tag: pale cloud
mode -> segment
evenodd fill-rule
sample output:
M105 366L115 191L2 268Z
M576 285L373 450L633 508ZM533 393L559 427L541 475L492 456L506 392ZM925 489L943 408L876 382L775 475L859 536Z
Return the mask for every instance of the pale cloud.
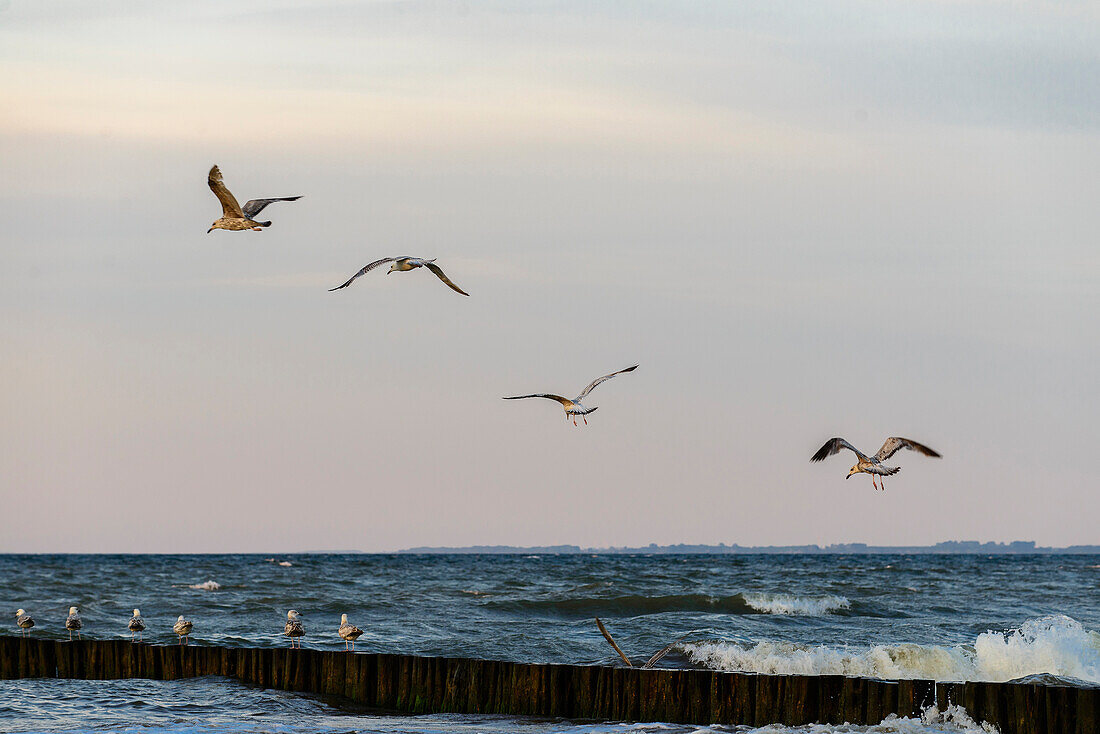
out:
M1046 457L1088 455L1096 411L1100 277L1092 202L1100 159L1094 3L593 3L257 2L239 3L10 3L0 9L0 97L19 101L0 108L0 211L6 230L0 249L0 409L0 499L22 511L0 515L0 539L26 550L241 550L483 543L832 542L915 543L962 537L1096 543L1093 468ZM942 462L911 461L885 496L805 459L837 432L862 445L894 432L927 441L946 455ZM239 197L305 194L270 213L275 225L261 233L204 233L219 210L204 181L215 162ZM520 405L499 398L519 390L577 390L595 375L637 362L641 369L600 389L600 411L587 431L567 427L553 405ZM335 294L326 292L368 261L401 253L434 257L472 297L460 298L425 273L377 277ZM194 512L165 523L159 507L180 494L194 498ZM322 499L288 518L277 500L305 493ZM137 490L149 504L116 511Z

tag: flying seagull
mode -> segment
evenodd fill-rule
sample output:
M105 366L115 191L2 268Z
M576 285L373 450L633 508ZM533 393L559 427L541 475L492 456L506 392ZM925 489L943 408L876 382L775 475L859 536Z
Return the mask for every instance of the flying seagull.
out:
M173 630L178 636L181 644L187 644L189 640L189 636L193 628L193 623L185 618L183 615L180 614L176 622L173 626Z
M438 265L434 264L435 258L429 260L406 256L379 259L365 266L343 284L329 290L330 292L348 287L355 280L378 266L388 263L392 263L387 274L397 271L409 271L421 267L426 267L432 272L444 283L453 290L463 295L469 295L449 279Z
M213 165L208 175L208 186L221 203L223 211L222 216L211 225L208 234L215 229L221 229L237 231L250 229L256 231L271 225L271 221L256 221L255 217L267 206L274 202L299 200L300 196L248 200L242 208L234 196L224 185L221 172L217 165Z
M16 609L17 625L21 630L24 637L26 636L28 630L32 628L35 624L33 618L22 609Z
M825 443L811 458L811 462L821 461L845 448L849 449L855 453L859 460L850 470L846 478L858 473L867 473L872 475L872 481L874 485L876 475L881 478L887 475L893 475L899 472L901 468L887 466L882 463L902 448L914 450L926 456L940 458L941 454L926 446L906 438L896 437L889 437L874 456L867 456L841 437L834 437ZM884 491L884 483L880 488Z
M300 650L301 644L300 638L305 635L304 625L302 623L300 614L294 610L290 610L287 614L287 621L284 628L284 634L290 638L292 648L295 648L295 641L297 638L297 646Z
M639 365L632 366L598 378L591 383L575 398L571 400L555 394L533 394L518 396L506 397L502 399L510 400L532 398L544 398L558 401L564 408L567 420L571 417L576 427L576 416L581 416L587 426L586 415L596 411L598 407L587 408L581 403L592 390L603 382L617 375L635 370Z
M69 632L69 640L72 641L72 632L76 631L80 640L81 636L80 631L82 628L82 621L79 615L77 606L71 606L65 623L65 627Z
M128 624L128 628L131 632L131 640L133 643L135 633L139 635L139 640L143 638L143 631L145 630L146 626L139 609L135 608L133 611L133 615Z
M351 649L354 652L354 642L364 633L361 629L353 625L348 622L347 613L341 615L341 623L338 629L338 633L341 638L345 640L345 649L348 650L348 644L350 641Z

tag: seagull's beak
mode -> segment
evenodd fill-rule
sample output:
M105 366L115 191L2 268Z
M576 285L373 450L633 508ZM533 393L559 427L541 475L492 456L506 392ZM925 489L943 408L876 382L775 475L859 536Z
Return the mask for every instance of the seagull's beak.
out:
M846 477L846 479L849 479L852 475L853 473L851 472L850 471Z
M208 234L213 231L213 227L211 227L211 228L207 230L207 234Z

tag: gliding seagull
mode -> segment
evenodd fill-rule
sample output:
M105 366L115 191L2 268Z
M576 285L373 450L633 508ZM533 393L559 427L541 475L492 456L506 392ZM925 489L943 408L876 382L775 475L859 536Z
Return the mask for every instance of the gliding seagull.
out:
M636 365L598 378L591 383L575 398L571 400L555 394L533 394L518 396L506 397L502 399L510 400L532 398L545 398L558 401L564 408L567 420L572 416L573 423L576 427L576 416L581 416L587 426L586 415L596 411L598 407L587 408L582 403L585 397L597 386L603 382L617 375L635 370L640 365Z
M256 231L271 225L271 221L258 222L254 219L266 206L274 202L283 201L294 201L301 198L301 196L248 200L242 208L234 196L226 187L223 182L222 175L218 166L214 165L210 170L208 176L208 186L221 203L223 210L222 216L212 224L208 232L218 229L238 231L250 229Z
M853 446L843 438L835 437L825 443L811 458L810 462L817 462L837 453L843 448L849 449L855 453L859 460L850 470L846 478L858 473L867 473L872 475L874 485L876 475L880 477L897 474L901 468L886 466L882 463L903 448L914 450L929 457L940 458L940 454L932 449L909 439L898 437L891 437L886 440L878 452L873 456L867 456ZM884 483L881 488L884 492Z
M330 292L348 287L355 280L378 266L388 263L392 264L386 275L395 271L409 271L421 267L426 267L432 272L444 283L455 291L463 295L469 295L450 280L438 266L434 264L435 258L429 260L406 256L379 259L365 266L343 284L329 290Z

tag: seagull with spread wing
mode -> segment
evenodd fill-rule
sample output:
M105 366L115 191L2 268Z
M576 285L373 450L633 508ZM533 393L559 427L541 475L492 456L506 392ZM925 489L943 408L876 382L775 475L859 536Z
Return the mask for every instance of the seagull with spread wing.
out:
M835 437L825 443L811 458L811 462L821 461L845 448L849 449L856 454L859 460L850 470L846 478L858 473L867 473L872 475L873 485L876 475L880 477L879 482L883 482L882 477L898 473L901 468L887 466L882 463L903 448L913 450L930 457L940 458L941 454L924 445L906 438L896 437L889 437L874 456L867 456L843 438ZM884 490L884 482L880 488Z
M212 224L208 232L218 229L238 231L250 229L256 231L271 225L271 221L256 221L255 217L267 206L273 202L298 200L302 196L268 198L250 200L242 207L224 184L219 167L215 164L210 170L208 176L208 186L220 202L223 209L222 216Z
M462 295L469 295L449 279L439 266L435 265L435 258L430 260L408 256L400 256L380 259L365 266L349 279L341 285L331 289L330 292L348 287L353 281L377 267L392 262L387 274L397 271L401 272L413 270L422 267L426 267L432 272L445 284L453 290Z
M595 387L617 375L635 370L639 365L635 365L598 378L592 382L573 400L554 394L531 394L519 396L506 397L502 399L510 400L532 398L544 398L554 400L560 403L564 409L567 421L572 416L573 423L576 427L576 417L581 416L587 426L586 415L595 412L599 407L588 408L581 403Z

